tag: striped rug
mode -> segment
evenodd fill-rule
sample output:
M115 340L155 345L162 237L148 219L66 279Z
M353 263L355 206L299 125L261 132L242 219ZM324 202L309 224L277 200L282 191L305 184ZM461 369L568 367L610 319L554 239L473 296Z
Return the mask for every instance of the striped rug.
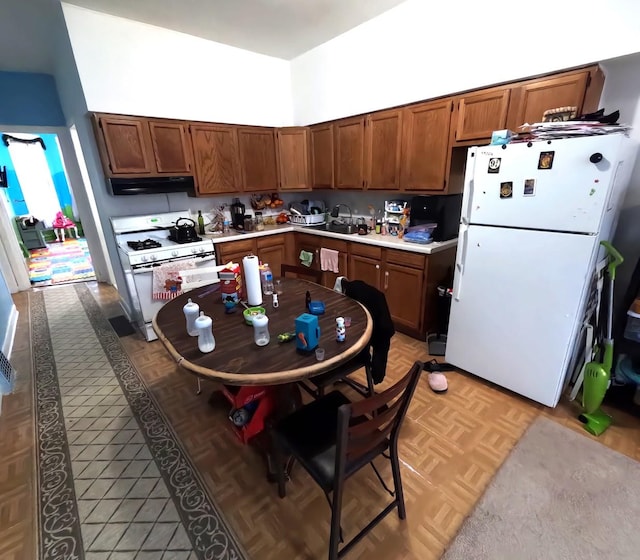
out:
M95 275L86 241L83 237L79 239L68 239L62 243L56 242L49 243L45 248L30 250L30 256L28 260L30 282L35 286L39 286L79 281L95 280Z

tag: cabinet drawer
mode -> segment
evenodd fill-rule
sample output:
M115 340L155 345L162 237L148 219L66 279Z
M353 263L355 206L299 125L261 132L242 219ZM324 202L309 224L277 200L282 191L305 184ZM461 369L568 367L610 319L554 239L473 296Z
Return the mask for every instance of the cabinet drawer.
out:
M322 238L319 245L323 248L334 250L341 252L346 253L348 249L348 245L347 242L333 239Z
M381 259L382 251L381 247L376 247L369 245L358 243L350 243L350 250L353 255L354 254L379 260Z
M425 264L425 259L424 255L414 253L406 251L387 249L386 252L386 260L387 262L418 269L423 269Z
M285 244L285 240L282 234L272 235L257 238L257 248L260 249L262 248L283 245Z
M224 243L217 246L219 252L225 254L242 252L251 253L254 249L254 240L250 239L238 241Z

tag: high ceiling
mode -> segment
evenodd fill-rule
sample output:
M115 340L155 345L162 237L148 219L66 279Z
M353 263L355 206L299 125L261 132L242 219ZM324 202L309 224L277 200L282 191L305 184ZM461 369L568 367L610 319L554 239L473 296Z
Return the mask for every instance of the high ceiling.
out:
M405 0L64 0L70 3L90 9L182 32L256 52L286 59L291 59L400 4ZM51 54L54 30L60 28L60 21L57 17L59 0L0 0L0 48L3 55L0 59L0 70L11 70L45 72L51 71Z

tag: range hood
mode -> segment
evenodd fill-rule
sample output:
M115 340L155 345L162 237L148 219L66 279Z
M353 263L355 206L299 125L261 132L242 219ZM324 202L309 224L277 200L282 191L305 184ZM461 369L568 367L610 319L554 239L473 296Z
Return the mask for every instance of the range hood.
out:
M173 177L155 177L133 178L109 178L108 183L112 194L116 196L122 195L158 194L169 193L186 193L191 196L195 196L195 186L193 176L175 176Z

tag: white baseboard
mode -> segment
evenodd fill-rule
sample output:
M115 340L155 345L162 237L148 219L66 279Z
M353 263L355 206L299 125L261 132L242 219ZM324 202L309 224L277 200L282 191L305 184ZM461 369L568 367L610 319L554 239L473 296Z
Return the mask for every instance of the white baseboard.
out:
M2 341L2 351L7 358L10 359L14 340L17 327L18 316L19 314L15 305L13 305L10 314L8 322L7 329L4 341Z

